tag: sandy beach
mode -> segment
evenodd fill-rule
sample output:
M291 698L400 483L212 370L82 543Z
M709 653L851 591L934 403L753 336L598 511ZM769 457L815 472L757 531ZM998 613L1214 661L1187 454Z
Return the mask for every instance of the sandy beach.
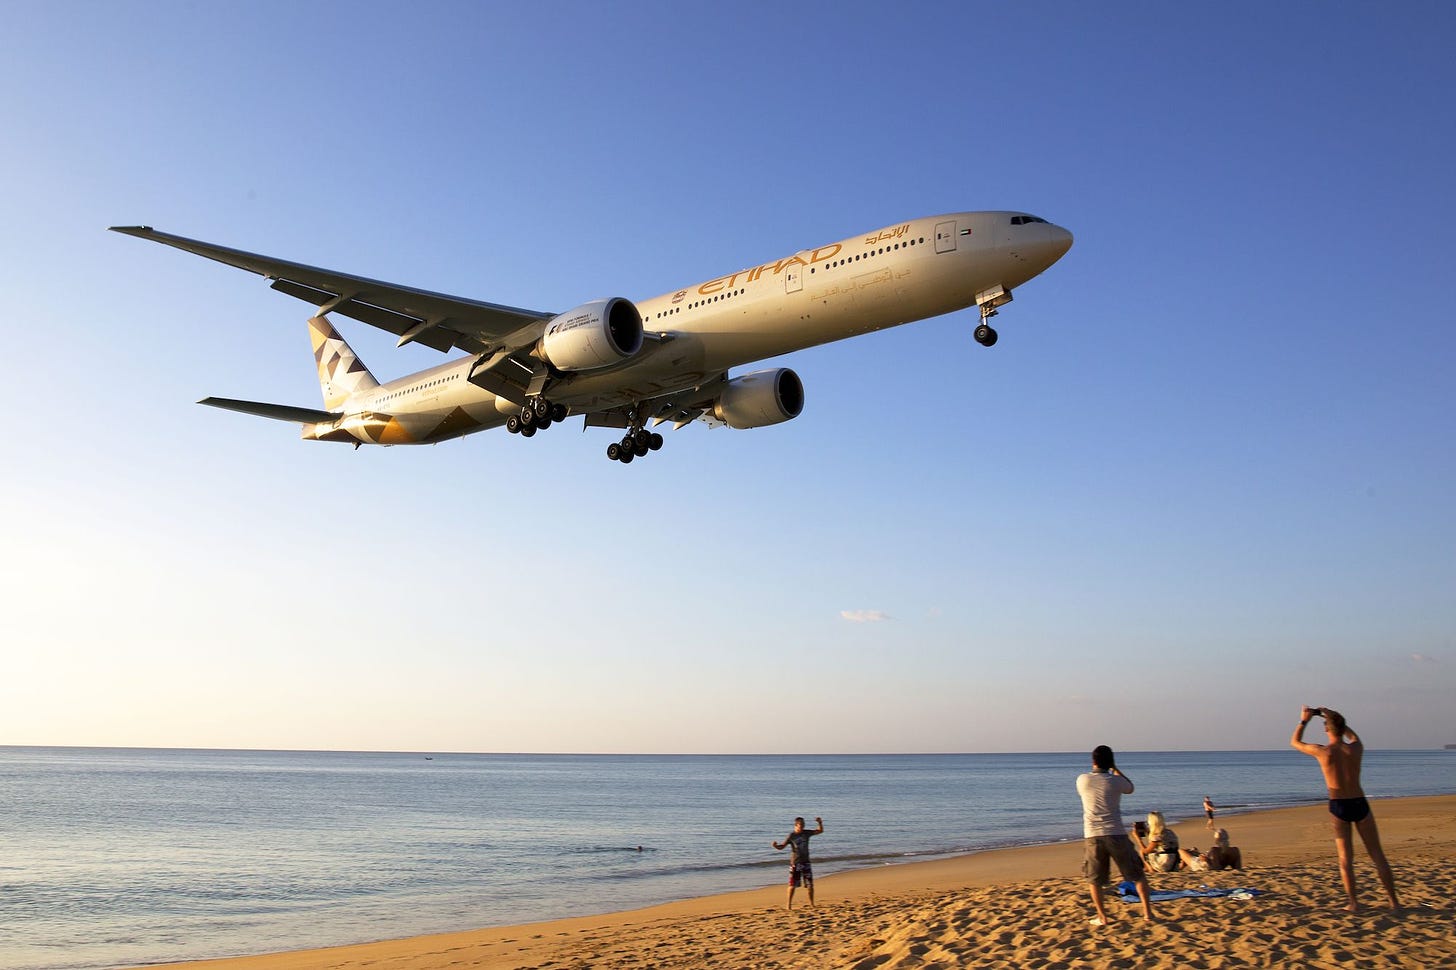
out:
M1143 922L1137 906L1109 900L1110 926L1090 928L1091 903L1080 875L1081 842L986 852L942 861L888 866L821 877L817 883L817 909L807 909L801 889L793 912L785 912L783 886L689 900L621 913L332 948L183 964L201 970L444 970L457 967L574 969L579 968L930 968L1013 966L1030 970L1077 967L1210 968L1257 966L1404 968L1456 967L1456 795L1373 801L1404 909L1392 915L1362 847L1356 849L1356 872L1363 910L1345 913L1326 810L1322 805L1219 818L1246 860L1244 871L1153 874L1154 890L1247 887L1259 891L1255 898L1187 898L1155 903L1156 923ZM1202 818L1173 825L1185 847L1209 847Z

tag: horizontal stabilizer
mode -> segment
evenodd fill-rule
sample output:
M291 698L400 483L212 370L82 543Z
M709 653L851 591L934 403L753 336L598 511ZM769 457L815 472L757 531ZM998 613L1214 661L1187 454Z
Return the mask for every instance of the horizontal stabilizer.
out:
M273 419L303 424L330 423L342 418L342 414L300 407L212 397L207 397L196 403Z

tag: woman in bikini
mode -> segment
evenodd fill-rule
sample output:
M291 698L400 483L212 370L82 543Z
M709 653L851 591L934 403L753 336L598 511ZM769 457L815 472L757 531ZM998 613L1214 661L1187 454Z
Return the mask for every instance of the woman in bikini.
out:
M1339 713L1328 708L1311 708L1306 706L1301 709L1300 721L1291 738L1292 747L1315 758L1319 762L1329 793L1329 810L1331 814L1341 877L1348 899L1347 910L1354 912L1358 910L1353 867L1352 825L1358 831L1385 890L1392 910L1400 908L1391 870L1382 848L1376 823L1360 784L1360 774L1363 744ZM1324 719L1329 745L1304 742L1303 734L1311 718L1317 715Z

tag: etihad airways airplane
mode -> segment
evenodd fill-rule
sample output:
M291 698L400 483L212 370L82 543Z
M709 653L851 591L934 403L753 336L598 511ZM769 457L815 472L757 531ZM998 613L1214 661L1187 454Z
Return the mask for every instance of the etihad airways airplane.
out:
M304 439L372 444L429 444L496 427L527 437L578 414L586 427L622 428L625 436L607 446L607 458L625 463L661 448L662 435L648 429L670 421L677 429L695 420L742 429L770 426L800 415L805 389L795 372L782 366L730 377L732 369L809 347L975 306L981 315L973 337L987 347L998 339L988 320L1012 299L1012 289L1042 273L1070 249L1071 232L1020 211L957 212L911 220L762 263L637 303L620 296L594 300L562 313L521 309L371 280L163 233L148 227L112 227L116 231L174 247L262 275L273 288L318 307L308 323L324 401L324 410L213 397L198 403L300 424ZM331 324L331 313L341 314L441 352L462 349L466 355L387 383L379 383Z

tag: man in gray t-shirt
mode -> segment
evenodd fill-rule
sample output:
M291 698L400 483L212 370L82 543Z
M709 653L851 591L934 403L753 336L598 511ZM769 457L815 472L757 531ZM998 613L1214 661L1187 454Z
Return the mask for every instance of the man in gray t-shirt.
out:
M1088 880L1097 915L1088 921L1096 927L1107 923L1101 888L1110 874L1110 862L1115 860L1124 879L1135 882L1146 920L1153 920L1142 861L1127 835L1122 819L1120 804L1121 797L1134 791L1134 784L1116 768L1112 748L1101 744L1092 751L1092 771L1078 776L1076 787L1082 801L1084 826L1084 874Z
M806 887L811 907L815 906L812 868L810 860L809 841L810 836L824 833L823 819L816 816L817 830L809 830L805 829L805 820L801 817L796 817L794 824L794 830L781 842L775 840L772 844L775 850L781 850L788 846L791 850L787 908L791 910L795 890L801 883Z

